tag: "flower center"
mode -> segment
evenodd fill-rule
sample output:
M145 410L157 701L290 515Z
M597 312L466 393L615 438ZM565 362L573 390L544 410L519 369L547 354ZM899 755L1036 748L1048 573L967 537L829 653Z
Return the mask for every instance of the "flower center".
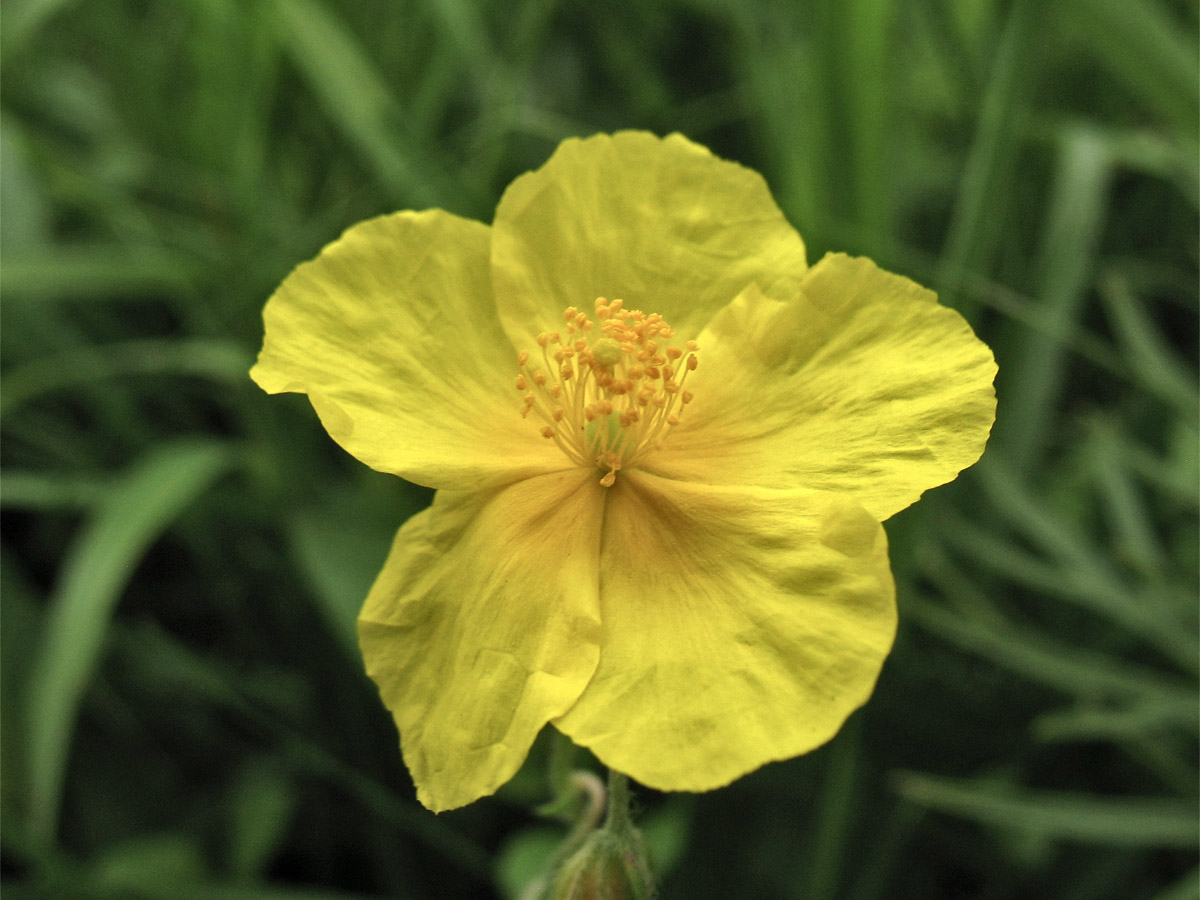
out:
M580 465L609 470L599 481L606 487L613 485L618 470L635 466L660 445L670 428L677 424L683 407L692 400L692 393L683 389L688 373L697 367L697 343L688 340L684 350L669 344L674 332L659 314L623 309L623 300L595 300L596 323L574 306L564 310L564 331L542 332L537 338L544 366L531 365L529 351L520 351L517 362L521 372L516 379L516 389L525 392L522 418L534 413L545 422L539 433L556 443L569 458Z

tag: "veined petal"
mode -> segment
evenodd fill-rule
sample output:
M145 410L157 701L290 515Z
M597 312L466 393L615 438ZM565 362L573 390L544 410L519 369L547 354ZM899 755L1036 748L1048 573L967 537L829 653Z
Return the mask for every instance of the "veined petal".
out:
M673 481L636 471L622 474L610 491L601 550L602 656L595 675L575 705L554 724L577 743L587 746L607 765L657 789L701 791L719 787L765 763L802 754L831 739L849 714L867 700L893 640L897 618L883 526L850 498L823 492L706 486Z
M412 518L401 530L359 617L359 638L366 665L400 731L402 750L422 803L435 812L458 807L492 793L518 770L541 727L573 705L594 671L599 656L598 561L604 492L593 472L576 469L529 479L491 492L438 492L432 507Z
M993 385L996 367L992 354L958 313L937 303L935 294L904 278L879 269L869 260L831 253L809 271L800 293L782 302L752 287L715 318L701 337L702 363L689 384L696 398L668 442L646 465L666 477L709 482L807 488L849 493L881 521L916 501L923 491L949 481L981 456L994 420L996 401Z
M566 461L519 418L521 398L515 387L516 353L500 326L491 296L489 268L489 227L436 210L398 213L359 223L290 275L269 300L264 312L267 336L251 376L267 393L305 392L330 435L349 452L373 468L437 488L462 488L503 482L564 467Z
M626 307L659 313L685 338L693 338L715 314L752 281L789 297L806 268L804 244L775 204L761 175L717 157L678 134L662 139L641 131L564 141L542 168L518 177L501 197L493 227L493 282L503 324L517 348L529 347L538 332L559 328L563 309L572 305L589 311L596 297L625 300Z

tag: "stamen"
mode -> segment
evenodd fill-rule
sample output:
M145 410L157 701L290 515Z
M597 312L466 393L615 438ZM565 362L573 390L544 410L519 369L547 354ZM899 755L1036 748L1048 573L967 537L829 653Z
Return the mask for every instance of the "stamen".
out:
M661 445L667 431L679 423L683 407L692 401L693 393L682 388L688 374L698 366L696 341L687 341L683 348L666 344L675 333L659 314L625 309L622 300L596 299L594 307L598 325L576 307L569 307L563 312L566 340L558 331L537 334L543 367L531 367L529 351L518 353L516 387L525 394L520 414L524 418L534 413L544 422L539 434L557 444L567 457L577 464L608 471L599 480L605 488L614 485L619 470L636 466ZM600 333L592 340L587 335L595 330Z

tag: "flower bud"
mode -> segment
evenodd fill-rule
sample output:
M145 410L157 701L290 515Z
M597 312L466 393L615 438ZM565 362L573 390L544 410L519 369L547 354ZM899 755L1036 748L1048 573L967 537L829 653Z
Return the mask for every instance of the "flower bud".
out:
M654 894L653 881L646 859L644 843L640 834L632 828L606 828L593 832L579 849L567 859L554 878L553 887L547 896L552 900L651 900Z

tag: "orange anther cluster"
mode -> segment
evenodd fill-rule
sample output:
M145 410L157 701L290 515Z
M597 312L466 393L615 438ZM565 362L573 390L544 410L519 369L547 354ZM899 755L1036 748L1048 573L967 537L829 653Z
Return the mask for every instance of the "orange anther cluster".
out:
M623 309L623 300L595 300L595 322L574 306L563 311L564 331L544 332L537 336L543 367L531 366L528 351L519 352L516 388L525 393L521 417L535 413L546 424L539 433L555 441L567 456L580 465L608 469L600 483L611 487L619 469L633 467L660 444L666 430L678 423L682 409L694 396L682 387L688 373L696 369L698 344L689 340L682 349L668 344L674 332L661 315Z

